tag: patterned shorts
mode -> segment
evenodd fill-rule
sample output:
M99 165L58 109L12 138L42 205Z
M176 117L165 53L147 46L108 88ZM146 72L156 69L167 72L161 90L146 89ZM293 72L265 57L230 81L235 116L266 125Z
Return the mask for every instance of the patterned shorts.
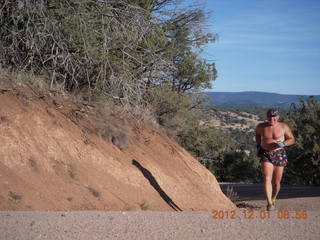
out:
M287 156L285 149L283 148L276 150L272 151L268 151L260 147L259 151L258 152L258 157L260 157L260 162L269 162L273 164L275 166L282 166L282 167L286 166L288 161L286 160L288 159Z

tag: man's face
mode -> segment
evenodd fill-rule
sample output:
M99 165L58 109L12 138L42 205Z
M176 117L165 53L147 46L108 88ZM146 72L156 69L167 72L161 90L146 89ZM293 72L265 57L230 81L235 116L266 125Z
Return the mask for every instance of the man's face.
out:
M267 115L267 119L270 125L273 126L277 124L275 123L277 123L279 119L279 115Z

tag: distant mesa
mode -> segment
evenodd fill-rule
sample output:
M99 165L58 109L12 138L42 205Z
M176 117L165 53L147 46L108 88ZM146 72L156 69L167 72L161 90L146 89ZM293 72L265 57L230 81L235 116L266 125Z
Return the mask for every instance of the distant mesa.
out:
M245 92L204 92L203 94L209 97L209 105L214 106L237 107L270 107L285 108L289 108L292 103L298 103L301 98L306 99L312 95L292 95L263 92L247 91ZM316 99L320 100L320 95L313 95Z

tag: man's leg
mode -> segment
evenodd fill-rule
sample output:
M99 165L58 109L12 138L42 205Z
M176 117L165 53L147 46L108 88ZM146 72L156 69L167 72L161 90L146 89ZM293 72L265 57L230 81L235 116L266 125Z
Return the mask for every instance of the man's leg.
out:
M273 204L280 190L280 185L283 174L284 167L280 166L275 166L274 169L272 181L272 198Z
M272 182L274 167L272 163L268 162L262 162L261 165L262 171L264 178L264 184L263 182L265 195L266 197L269 205L273 204L272 203Z

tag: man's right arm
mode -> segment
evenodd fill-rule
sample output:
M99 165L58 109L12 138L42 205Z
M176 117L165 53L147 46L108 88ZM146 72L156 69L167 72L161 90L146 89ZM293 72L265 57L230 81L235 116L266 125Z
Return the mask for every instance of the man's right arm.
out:
M285 146L289 146L295 144L295 139L290 128L289 129L288 125L284 124L285 134L284 133L285 137L285 142L284 140Z

